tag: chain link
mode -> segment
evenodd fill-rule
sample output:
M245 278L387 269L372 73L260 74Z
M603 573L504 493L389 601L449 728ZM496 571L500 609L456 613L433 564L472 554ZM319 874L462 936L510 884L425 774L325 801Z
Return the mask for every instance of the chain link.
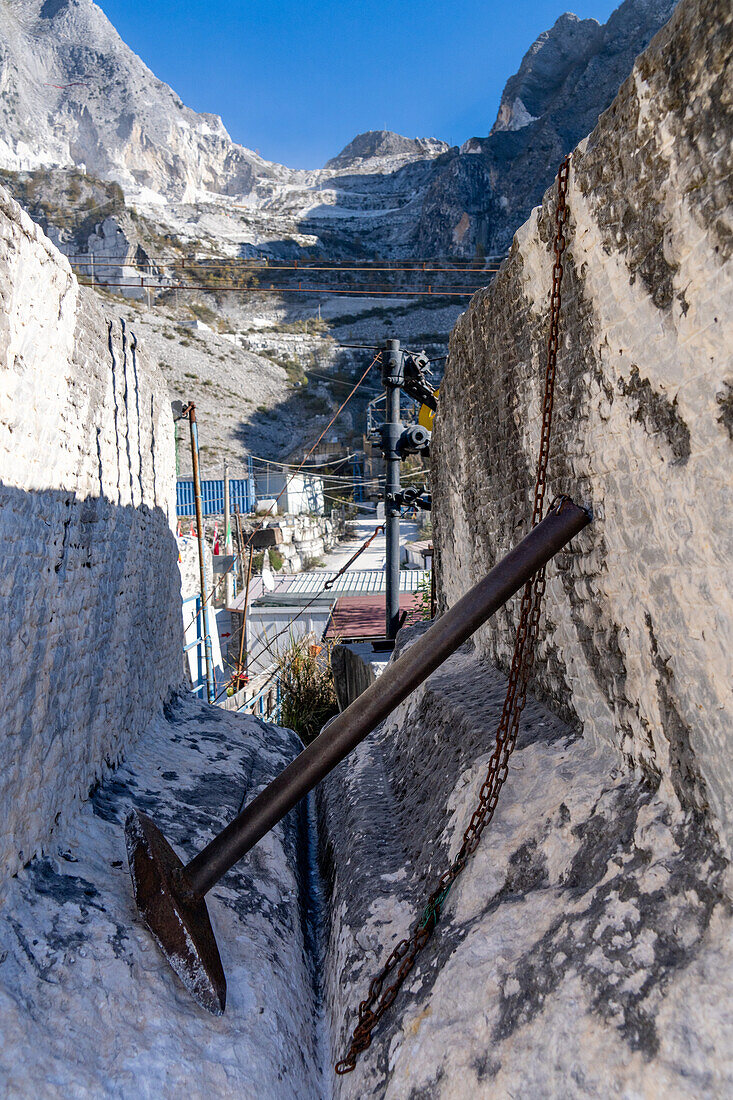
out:
M347 1054L335 1067L336 1074L346 1074L354 1069L358 1058L371 1044L373 1030L392 1003L438 923L442 907L452 886L478 845L484 830L493 817L501 790L508 776L509 759L515 747L533 665L543 599L546 585L546 570L543 566L526 585L522 595L516 636L506 694L496 734L495 745L477 803L464 834L458 854L439 879L410 935L397 944L380 972L372 981L366 998L359 1004L358 1018ZM531 526L536 526L543 518L550 446L559 332L564 251L566 244L564 229L568 217L566 201L570 164L569 155L560 166L557 179L557 198L549 330L541 431ZM558 497L550 506L558 509L565 497Z

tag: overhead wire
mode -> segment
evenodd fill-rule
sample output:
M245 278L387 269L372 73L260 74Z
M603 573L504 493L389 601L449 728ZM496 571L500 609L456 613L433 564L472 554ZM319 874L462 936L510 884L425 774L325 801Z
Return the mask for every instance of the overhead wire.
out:
M295 469L303 469L307 470L318 469L328 465L336 465L350 460L355 457L360 452L352 452L352 453L340 459L319 463L314 463L304 467L300 464L282 462L282 461L274 459L266 459L259 456L250 455L246 456L256 462L270 466Z
M327 295L331 297L365 297L410 298L429 296L433 298L452 297L469 297L486 287L485 283L466 289L447 287L430 287L426 289L406 290L376 287L364 289L324 287L285 287L241 286L234 284L219 284L212 286L204 284L180 284L138 281L132 282L114 282L88 277L87 280L79 279L79 285L107 289L145 289L185 291L220 292L224 291L251 294L286 294Z
M354 562L368 547L380 532L384 532L384 525L380 523L351 558L311 598L285 626L265 642L264 646L247 661L253 665L265 652L269 652L276 661L279 656L272 651L272 644L287 631L292 627L292 623L302 616L319 599L330 589L339 577L345 574ZM401 510L400 515L403 519L412 506L407 506Z
M286 480L280 493L276 496L267 512L262 517L251 533L243 549L249 547L256 533L263 527L264 523L299 472L301 471L307 460L313 453L316 448L367 376L379 358L380 352L373 359L368 366L317 439L293 474ZM184 635L203 612L203 603L195 613L188 626L184 628ZM219 576L219 581L234 569L233 564ZM213 586L209 599L213 594L217 585Z
M371 544L380 532L384 532L384 524L376 527L374 531L368 536L357 550L338 571L325 582L323 588L318 590L311 598L285 626L265 642L264 646L255 654L248 657L248 665L253 665L266 651L277 660L277 655L273 653L271 646L283 634L292 628L292 624L306 612L319 599L330 589L339 577L346 573L352 564ZM222 692L214 701L221 697Z

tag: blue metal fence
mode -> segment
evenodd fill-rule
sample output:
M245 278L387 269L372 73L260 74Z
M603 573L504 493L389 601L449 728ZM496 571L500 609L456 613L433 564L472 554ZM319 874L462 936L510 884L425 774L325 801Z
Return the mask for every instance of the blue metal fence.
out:
M255 503L255 495L254 480L249 478L229 480L230 506L232 513L237 507L243 515L254 511ZM203 515L224 515L224 479L201 481L202 507ZM195 507L194 484L192 479L178 479L176 490L177 516L195 516Z

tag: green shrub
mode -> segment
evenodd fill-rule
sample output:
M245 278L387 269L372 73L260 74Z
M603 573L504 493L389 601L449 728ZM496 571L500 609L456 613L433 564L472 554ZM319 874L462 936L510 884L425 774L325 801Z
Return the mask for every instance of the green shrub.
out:
M431 577L428 576L419 582L416 592L416 604L420 613L420 617L423 621L427 621L431 619L432 605L432 588Z
M315 556L309 555L305 555L302 560L302 570L307 571L325 567L325 562L321 559Z
M314 739L328 720L339 712L330 658L330 647L316 645L311 634L298 639L291 638L289 649L278 659L281 701L281 724L295 730L306 745Z

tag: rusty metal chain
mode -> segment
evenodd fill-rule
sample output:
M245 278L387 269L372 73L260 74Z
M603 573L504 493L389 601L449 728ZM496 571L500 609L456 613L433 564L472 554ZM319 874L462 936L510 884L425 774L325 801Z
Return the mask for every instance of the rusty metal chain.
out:
M442 907L452 886L480 842L483 831L493 817L501 790L508 776L509 759L515 747L534 659L543 599L546 585L546 570L543 566L526 585L522 595L516 636L506 694L496 734L495 746L480 793L457 855L439 879L410 935L399 942L389 956L381 972L372 980L367 996L359 1005L358 1018L347 1054L334 1068L341 1075L352 1071L360 1054L370 1046L374 1029L395 998L437 925ZM557 179L558 195L555 218L554 261L550 302L550 317L540 443L534 492L532 527L536 526L543 517L550 446L559 332L564 251L566 244L564 229L567 218L566 198L570 164L569 155L560 166ZM550 507L557 509L565 498L559 496Z

